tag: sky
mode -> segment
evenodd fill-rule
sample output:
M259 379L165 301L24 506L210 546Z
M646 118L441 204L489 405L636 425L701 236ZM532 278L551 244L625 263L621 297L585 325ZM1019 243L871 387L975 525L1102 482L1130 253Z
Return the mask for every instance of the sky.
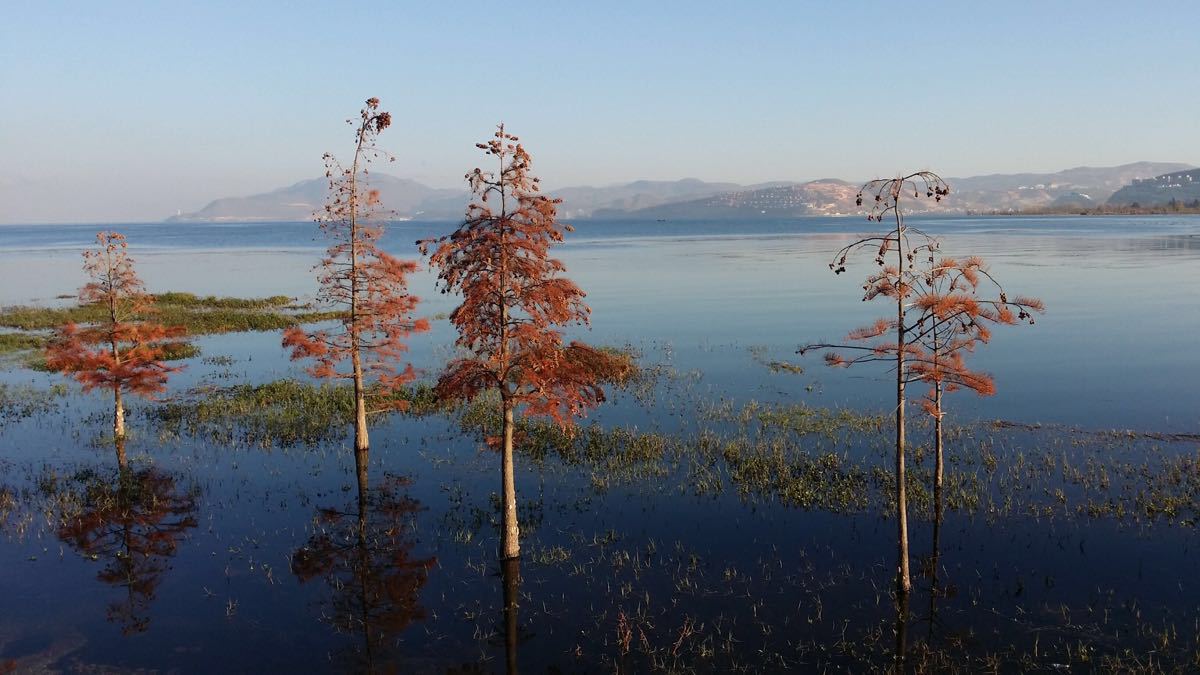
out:
M398 157L386 171L439 187L456 187L481 158L473 143L486 139L500 120L523 140L546 187L691 177L742 183L836 177L854 181L923 167L954 176L1114 165L1141 160L1200 163L1200 2L703 2L244 2L0 0L0 223L137 221L197 210L213 198L262 192L321 175L323 152L349 153L354 139L344 121L375 95L394 118L379 143Z

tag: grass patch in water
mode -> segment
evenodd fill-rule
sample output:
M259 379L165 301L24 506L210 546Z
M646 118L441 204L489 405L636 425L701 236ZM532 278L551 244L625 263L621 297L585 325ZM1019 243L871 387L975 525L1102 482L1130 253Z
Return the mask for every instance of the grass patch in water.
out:
M255 331L278 330L299 324L338 319L343 313L332 311L315 311L311 308L295 305L293 299L283 296L260 298L201 297L190 293L169 292L156 295L155 312L139 318L151 320L170 326L182 326L192 335ZM67 323L86 324L95 323L104 319L105 311L100 305L93 304L56 308L25 306L13 306L0 309L0 326L25 331L42 331L56 328Z
M150 412L162 432L172 435L188 435L207 438L216 443L227 445L239 443L254 447L317 445L343 436L350 431L354 415L353 389L347 385L303 382L293 380L279 380L263 384L243 384L226 387L204 387L192 390L187 396L152 408ZM437 408L438 403L429 384L416 384L383 403L408 402L410 414L425 414ZM371 415L370 421L377 421L380 415Z
M21 332L5 332L0 334L0 355L6 355L43 348L46 341L45 337L38 335Z

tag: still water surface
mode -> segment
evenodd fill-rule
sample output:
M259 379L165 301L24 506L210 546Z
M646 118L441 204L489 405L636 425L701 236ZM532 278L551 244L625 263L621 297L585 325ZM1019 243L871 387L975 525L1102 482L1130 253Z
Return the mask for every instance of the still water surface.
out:
M518 487L525 533L519 586L495 563L490 495L496 490L495 457L444 416L388 418L372 432L371 491L359 501L346 434L331 441L265 448L239 441L239 435L167 433L142 403L131 416L134 489L122 487L105 440L104 397L69 394L52 411L0 422L0 659L22 668L122 672L139 668L181 672L358 671L499 672L723 670L739 666L767 672L826 667L888 667L893 616L888 591L894 526L883 510L798 505L793 498L753 498L724 475L724 490L699 489L706 462L683 458L665 471L608 481L610 467L522 456ZM1200 428L1200 217L931 219L911 223L941 237L945 254L983 256L1009 291L1041 297L1048 308L1035 325L1000 328L972 362L993 373L999 393L986 399L956 394L949 402L955 423L996 419L1051 426L1052 432L992 431L990 425L963 438L962 454L994 454L1001 467L996 474L965 458L961 473L983 477L985 502L949 512L931 549L929 519L914 518L914 567L940 571L918 576L912 633L968 659L1015 646L1039 654L1038 666L1073 661L1069 645L1170 651L1192 643L1200 590L1195 556L1195 506L1185 492L1178 516L1152 521L1087 516L1072 510L1097 488L1068 475L1084 474L1137 490L1135 469L1196 456ZM843 371L795 357L798 344L837 337L887 311L882 304L862 303L859 279L871 271L870 259L835 277L826 266L832 253L869 225L854 218L749 223L582 223L558 251L570 274L589 293L593 326L584 338L605 345L631 345L669 373L649 393L619 392L591 417L603 427L670 433L696 444L703 433L739 433L729 417L699 421L697 409L740 408L752 400L887 413L887 373L873 370ZM313 295L312 269L324 246L312 224L121 225L149 288L235 296ZM82 284L79 251L90 243L97 226L0 226L0 304L53 303ZM200 337L202 356L172 383L172 397L202 385L215 387L304 376L279 350L279 334L263 333ZM798 445L886 467L886 432L838 441L803 438ZM412 362L430 373L451 353L452 331L444 320L413 342ZM414 240L448 231L439 223L399 223L390 227L384 246L396 255L415 256ZM431 317L454 306L425 273L412 282ZM44 388L62 380L12 366L0 372L0 382ZM62 512L83 505L88 531L67 531ZM804 373L772 373L770 360L796 361ZM1169 650L1150 628L1184 633ZM1152 432L1156 437L1097 436L1106 429ZM507 597L520 598L518 615L503 612ZM1192 464L1179 479L1200 486Z

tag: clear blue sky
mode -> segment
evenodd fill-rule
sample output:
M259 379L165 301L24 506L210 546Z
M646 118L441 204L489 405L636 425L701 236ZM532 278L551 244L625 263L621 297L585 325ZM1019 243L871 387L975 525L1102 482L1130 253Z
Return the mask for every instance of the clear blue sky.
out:
M501 118L526 141L546 186L689 177L742 182L838 177L859 180L919 166L951 176L1117 164L1139 160L1200 162L1200 2L543 2L94 2L1 0L0 42L0 222L154 220L222 196L259 192L320 175L322 151L346 152L351 138L342 122L369 96L379 96L396 121L381 143L400 158L388 171L439 186L454 186L479 159L475 147Z

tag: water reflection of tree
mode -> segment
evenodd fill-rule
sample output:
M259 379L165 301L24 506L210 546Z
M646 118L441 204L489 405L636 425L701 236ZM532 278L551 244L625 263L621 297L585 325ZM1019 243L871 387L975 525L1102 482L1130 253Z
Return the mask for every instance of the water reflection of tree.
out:
M94 478L84 482L78 495L78 510L65 516L58 532L58 538L85 557L104 562L105 566L97 576L100 581L125 589L125 597L112 603L108 611L109 620L119 624L124 634L140 633L148 629L150 621L150 605L182 538L198 524L195 516L197 488L180 489L176 477L153 468L139 470L120 469L115 478Z
M419 502L405 494L410 479L388 475L373 489L368 487L366 473L359 471L359 492L356 506L348 510L329 508L318 510L317 530L293 556L292 570L302 583L317 578L323 578L331 590L323 618L336 632L359 636L360 640L352 650L354 662L345 664L352 670L375 672L396 670L384 653L387 641L415 622L425 618L425 612L419 603L421 589L425 586L434 558L415 558L412 554L412 517L422 509Z
M514 675L518 674L518 645L531 637L521 632L518 620L519 598L521 580L519 567L521 559L515 558L501 561L502 596L503 600L503 635L505 647L506 675Z

